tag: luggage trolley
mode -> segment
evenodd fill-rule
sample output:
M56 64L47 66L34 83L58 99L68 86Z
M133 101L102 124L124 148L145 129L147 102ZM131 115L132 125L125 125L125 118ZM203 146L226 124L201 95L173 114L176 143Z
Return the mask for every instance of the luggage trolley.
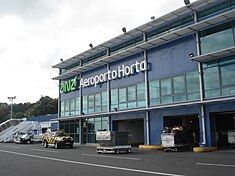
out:
M97 132L96 133L96 140L98 141L99 145L98 147L97 145L97 153L114 153L118 154L122 152L131 153L131 145L129 145L130 137L130 133L126 131L99 131Z

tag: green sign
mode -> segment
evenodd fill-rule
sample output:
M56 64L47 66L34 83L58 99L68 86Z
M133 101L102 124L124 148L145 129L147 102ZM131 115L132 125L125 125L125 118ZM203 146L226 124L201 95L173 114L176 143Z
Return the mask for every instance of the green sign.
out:
M60 84L60 93L65 93L76 90L76 89L78 85L78 80L77 82L78 78L76 77L72 79L71 79Z

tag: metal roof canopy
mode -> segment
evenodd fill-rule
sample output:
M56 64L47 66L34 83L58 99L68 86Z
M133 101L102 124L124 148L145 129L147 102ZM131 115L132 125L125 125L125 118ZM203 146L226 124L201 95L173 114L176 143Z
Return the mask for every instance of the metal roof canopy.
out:
M161 17L147 23L127 32L126 33L114 38L95 47L79 54L72 57L64 61L53 66L51 67L56 68L64 68L78 61L86 58L92 55L92 53L99 51L101 51L119 43L127 39L131 36L141 35L142 33L151 29L154 27L156 27L161 24L165 23L176 18L192 12L192 10L196 10L208 4L216 2L216 0L201 0L194 2L187 6L184 6Z
M131 47L127 49L117 53L110 56L105 56L102 58L82 66L77 67L72 70L58 76L54 78L60 80L68 78L87 70L102 65L111 61L114 61L122 57L126 57L129 55L134 54L143 50L148 49L156 45L162 44L172 40L199 30L219 23L229 19L235 16L235 10L231 10L205 20L177 30L169 32L156 38L154 38L146 42L141 43ZM65 61L53 66L53 68L63 68L77 62L90 56L96 51L100 52L117 43L121 41L125 40L131 36L142 35L144 31L151 29L155 26L159 25L168 21L175 18L177 13L181 15L185 14L191 11L201 7L205 5L217 1L215 0L203 0L201 1L197 1L191 4L190 8L185 6L175 11L155 20L145 24L128 32L106 42L93 48L75 56ZM162 21L166 18L167 20Z
M208 53L203 55L197 56L191 58L192 61L205 62L211 61L219 59L223 57L228 57L234 55L235 51L235 46L233 47L224 49L214 52Z
M126 57L132 54L139 53L137 52L141 52L145 49L148 49L153 47L157 45L163 44L175 39L179 38L184 35L188 35L193 33L194 32L222 22L234 17L235 17L235 10L232 10L207 19L207 20L196 23L186 27L174 31L170 31L170 32L163 35L161 35L146 42L142 43L140 43L125 50L120 51L115 54L108 56L102 58L87 64L81 67L77 67L72 70L65 73L54 78L52 79L57 79L62 80L76 75L77 74L102 65L111 61L114 61L123 57Z

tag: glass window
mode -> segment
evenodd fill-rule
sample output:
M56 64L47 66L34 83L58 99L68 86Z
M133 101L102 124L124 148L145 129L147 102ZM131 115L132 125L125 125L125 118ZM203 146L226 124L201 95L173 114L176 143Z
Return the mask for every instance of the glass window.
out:
M179 28L180 28L182 24L181 20L174 22L169 25L169 29L172 30Z
M227 9L229 9L229 1L226 2L213 7L211 7L200 12L198 14L199 19L206 19L204 18L209 17L213 15L214 14L216 14L222 12Z
M95 94L95 106L101 106L101 94L99 93L97 94Z
M123 88L119 89L119 103L126 102L127 101L126 88Z
M119 104L118 103L118 90L117 89L113 89L112 91L111 89L111 105Z
M75 99L71 99L70 102L70 115L74 115L75 107Z
M89 99L88 100L89 104L89 108L92 107L94 107L94 95L89 95Z
M161 94L162 96L171 95L171 78L166 78L168 79L163 79L160 81L161 85Z
M87 112L87 95L83 96L82 98L83 102L82 100L83 104L82 103L83 106L83 111L82 112L86 114Z
M128 87L128 102L131 101L136 101L136 86L132 86Z
M102 111L107 111L107 92L105 91L106 92L102 92Z
M185 92L185 76L184 75L180 75L182 76L173 77L174 90L174 94L183 93Z
M145 101L145 84L143 83L139 84L137 84L137 103L138 107L145 106L146 102Z
M77 116L80 112L80 97L77 97L76 100L75 109L75 113Z
M235 64L233 64L231 65L221 66L221 72L222 86L224 86L235 85Z
M65 102L63 101L61 101L61 108L60 109L61 113L61 117L64 117L65 113L64 115L65 109Z
M200 89L199 84L199 76L198 72L189 72L191 73L187 73L186 76L187 89L187 93L198 92L199 92Z
M75 99L71 99L70 102L70 110L73 111L75 110Z
M89 104L88 102L89 109L89 112L94 112L94 95L90 95L88 96L88 100Z
M155 81L150 81L149 84L149 93L150 99L159 98L160 96L159 91L160 89L159 84L159 80L153 80Z
M168 32L168 25L166 26L164 26L158 29L157 30L157 34L160 35L164 34L164 33Z
M66 100L65 103L65 111L69 111L69 105L70 101L68 100Z
M212 68L208 68L204 69L204 85L205 93L205 97L212 97L219 96L220 94L219 88L220 88L219 76L218 67L210 67Z
M97 118L95 118L95 131L99 131L102 130L101 117Z
M201 50L202 54L204 54L219 50L227 48L234 46L234 42L233 33L231 25L231 22L227 22L229 23L222 24L222 25L211 28L205 30L200 33L201 39Z
M109 130L108 123L109 125L109 122L108 117L102 117L102 130L106 130L105 131Z
M204 82L205 90L218 89L219 87L219 76L218 67L210 67L212 68L208 68L204 70Z
M173 101L172 98L172 96L163 96L165 97L161 97L161 104L170 103Z

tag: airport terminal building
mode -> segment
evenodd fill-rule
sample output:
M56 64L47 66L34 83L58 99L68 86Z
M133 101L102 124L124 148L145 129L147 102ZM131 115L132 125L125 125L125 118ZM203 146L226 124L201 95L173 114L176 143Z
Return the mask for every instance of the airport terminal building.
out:
M132 145L161 145L160 137L162 129L167 126L183 126L192 132L195 146L218 146L228 145L227 132L235 129L235 0L198 0L158 18L152 18L149 22L131 30L122 29L122 34L99 45L94 47L90 43L90 49L52 66L60 70L59 75L53 79L59 80L59 128L64 130L72 136L77 143L96 143L95 132L101 130L111 130L118 131L127 130L132 133Z

